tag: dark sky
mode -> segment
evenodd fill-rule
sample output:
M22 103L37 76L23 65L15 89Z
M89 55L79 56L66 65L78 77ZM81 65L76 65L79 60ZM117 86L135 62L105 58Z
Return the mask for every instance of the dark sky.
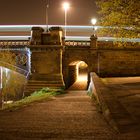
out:
M45 15L46 9L46 0L0 0L0 25L20 25L45 24L46 20ZM90 25L90 19L93 17L97 17L97 9L95 4L95 0L66 0L67 1L71 4L71 6L68 12L68 21L67 21L69 25ZM62 4L65 0L48 0L50 1L49 16L49 24L53 24L55 25L60 24L64 24L64 11L62 7Z

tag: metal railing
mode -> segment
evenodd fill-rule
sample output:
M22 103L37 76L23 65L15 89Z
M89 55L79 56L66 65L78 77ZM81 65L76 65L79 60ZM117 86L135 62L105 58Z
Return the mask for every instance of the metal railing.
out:
M25 78L28 78L30 73L30 72L21 68L14 65L10 64L6 62L0 61L0 66L10 69L19 73L25 76L27 77Z

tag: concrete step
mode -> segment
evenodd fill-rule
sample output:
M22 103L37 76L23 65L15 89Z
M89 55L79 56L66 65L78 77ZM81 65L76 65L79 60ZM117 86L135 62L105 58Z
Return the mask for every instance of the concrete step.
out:
M26 86L24 93L26 97L27 96L28 96L35 91L41 90L43 88L47 87L52 88L56 88L54 89L59 88L64 86L64 85L61 79L61 82L60 80L58 81L44 81L30 80Z
M32 78L32 80L37 80L35 79L42 81L50 81L55 80L53 81L62 80L62 75L58 74L54 74L48 75L44 74L40 74L38 75L34 75Z
M29 96L30 95L36 91L38 91L42 89L42 88L46 88L44 87L36 87L34 88L28 88L24 91L24 95L27 96ZM59 86L54 86L56 87L52 86L51 87L47 86L51 89L59 89L61 87Z
M64 85L60 84L51 84L47 85L37 86L38 85L30 86L30 85L25 88L27 89L34 89L38 88L51 87L62 87Z
M39 90L45 87L50 87L48 88L54 87L52 88L56 87L54 88L59 88L64 86L63 79L62 75L60 74L37 74L33 76L32 76L30 80L28 82L25 89L24 93L28 95L32 93L37 90Z
M61 84L63 82L59 80L60 81L42 81L44 82L38 81L30 81L29 80L28 85L40 85L53 84Z

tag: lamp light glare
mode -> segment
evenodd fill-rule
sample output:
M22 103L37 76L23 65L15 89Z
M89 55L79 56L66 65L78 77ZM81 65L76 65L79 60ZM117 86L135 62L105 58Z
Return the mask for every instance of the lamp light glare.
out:
M71 5L67 2L64 2L63 5L64 10L68 10L70 6Z
M95 25L97 21L94 17L92 20L91 18L91 22L94 26Z

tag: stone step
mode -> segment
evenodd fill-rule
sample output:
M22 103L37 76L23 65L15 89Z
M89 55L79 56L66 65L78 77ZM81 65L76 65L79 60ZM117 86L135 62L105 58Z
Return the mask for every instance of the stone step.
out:
M30 81L29 80L28 85L43 85L50 84L54 84L59 83L57 84L62 83L62 80L56 81L52 80L54 81Z
M33 92L41 90L42 88L46 88L44 87L36 87L34 88L29 88L28 90L28 88L24 91L24 95L27 96L31 95ZM46 86L49 87L51 89L59 89L61 87L59 86L54 86L56 87L50 86L52 87Z
M25 88L28 89L33 88L37 88L50 87L62 87L64 85L62 84L49 84L45 85L29 85Z
M35 91L37 91L43 88L47 87L52 88L56 88L54 89L59 88L60 88L64 86L64 85L62 81L52 81L54 82L48 81L42 81L44 82L38 81L29 81L31 82L27 82L29 83L27 84L24 92L25 96L28 96Z
M55 80L53 81L62 80L62 75L58 74L50 75L42 74L38 74L40 75L36 75L32 77L32 80L37 80L35 79L42 81L50 81Z
M34 92L34 91L39 90L45 87L54 88L54 87L56 88L60 88L64 86L63 79L62 75L60 74L37 74L33 76L32 76L30 80L28 82L25 89L24 93L25 95L29 95Z

